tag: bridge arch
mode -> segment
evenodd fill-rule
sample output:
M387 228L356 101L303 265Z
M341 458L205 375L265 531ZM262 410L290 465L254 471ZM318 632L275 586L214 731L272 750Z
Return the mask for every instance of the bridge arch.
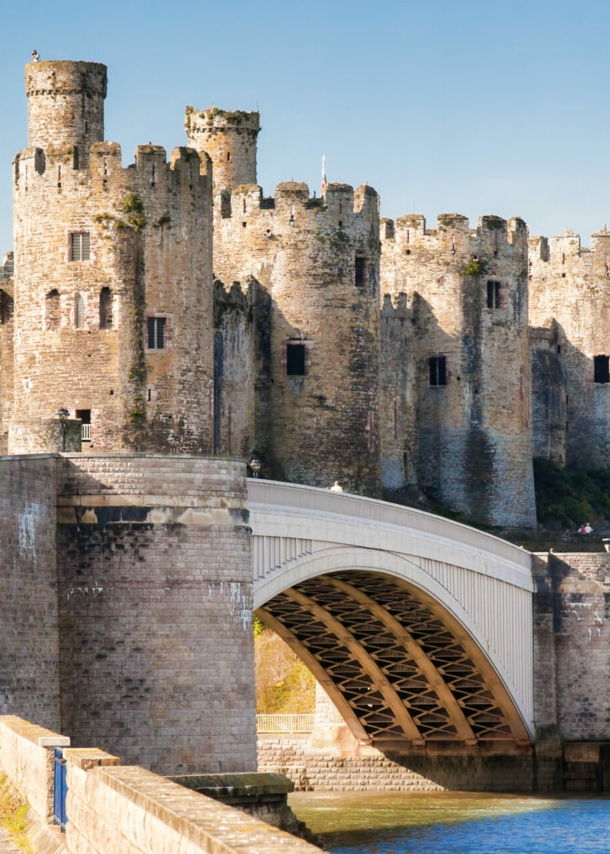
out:
M528 746L532 740L532 581L528 554L501 540L439 517L353 496L338 496L312 488L253 482L249 493L254 540L255 612L291 646L326 690L357 739L381 748L449 750L479 745L495 752Z

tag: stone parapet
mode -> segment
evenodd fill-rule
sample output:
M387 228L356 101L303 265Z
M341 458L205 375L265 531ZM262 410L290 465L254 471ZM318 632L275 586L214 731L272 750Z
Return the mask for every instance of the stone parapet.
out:
M68 773L68 795L67 808L69 819L66 835L70 852L100 850L105 854L124 854L127 845L131 854L164 854L169 851L187 850L196 854L245 854L259 852L267 854L312 854L319 849L238 810L140 768L115 766L115 757L93 756L90 751L72 751L67 751Z

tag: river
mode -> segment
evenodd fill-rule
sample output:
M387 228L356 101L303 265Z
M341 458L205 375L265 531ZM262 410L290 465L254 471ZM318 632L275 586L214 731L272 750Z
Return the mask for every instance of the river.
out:
M587 797L545 797L460 793L334 793L296 793L290 796L290 803L298 818L320 837L327 851L333 854L569 854L610 851L610 799Z

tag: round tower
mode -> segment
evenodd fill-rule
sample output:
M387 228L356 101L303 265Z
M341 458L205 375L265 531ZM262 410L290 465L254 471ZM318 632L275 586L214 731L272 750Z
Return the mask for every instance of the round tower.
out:
M528 324L527 227L518 217L507 221L495 216L481 217L473 230L466 217L456 214L439 215L437 229L428 230L422 215L401 217L382 240L382 291L394 297L406 292L412 314L415 367L414 379L418 426L416 454L418 486L439 502L475 520L493 526L535 526L536 518L533 482L530 377Z
M199 112L189 105L186 109L185 124L189 144L199 152L208 154L212 161L214 190L215 194L242 184L256 184L256 142L260 127L260 115L258 111L224 111L213 107Z
M45 149L51 146L76 146L79 167L87 166L89 161L89 149L92 143L101 142L104 138L104 101L107 89L107 67L100 63L77 61L44 61L29 63L26 67L26 94L28 99L29 147Z
M213 362L212 301L212 201L209 162L192 149L175 148L168 159L164 148L150 144L137 147L135 163L124 169L119 145L98 140L86 146L87 163L76 163L85 134L101 136L106 67L77 61L27 65L32 146L15 155L13 179L15 262L15 318L14 387L18 390L9 428L8 445L10 453L43 452L53 445L60 409L68 411L70 422L82 422L83 450L96 452L126 450L169 452L168 436L175 436L182 452L207 453L211 446ZM87 99L93 105L82 110L96 121L88 125L78 110ZM48 92L60 92L55 100Z
M330 183L323 199L310 198L306 184L289 182L278 185L275 196L273 235L278 246L272 277L272 385L271 428L273 435L270 463L276 466L276 475L294 482L330 487L336 479L348 491L376 497L380 493L379 398L380 355L379 338L379 198L372 188Z

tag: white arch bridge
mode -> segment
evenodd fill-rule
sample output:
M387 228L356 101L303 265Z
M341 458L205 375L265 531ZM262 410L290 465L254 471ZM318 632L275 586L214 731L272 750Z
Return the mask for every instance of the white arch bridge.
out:
M425 747L450 752L476 746L498 753L526 748L533 743L533 584L530 553L490 535L428 513L366 498L297 485L251 479L248 488L254 552L254 605L256 613L292 647L327 691L357 740L383 749L420 750Z

